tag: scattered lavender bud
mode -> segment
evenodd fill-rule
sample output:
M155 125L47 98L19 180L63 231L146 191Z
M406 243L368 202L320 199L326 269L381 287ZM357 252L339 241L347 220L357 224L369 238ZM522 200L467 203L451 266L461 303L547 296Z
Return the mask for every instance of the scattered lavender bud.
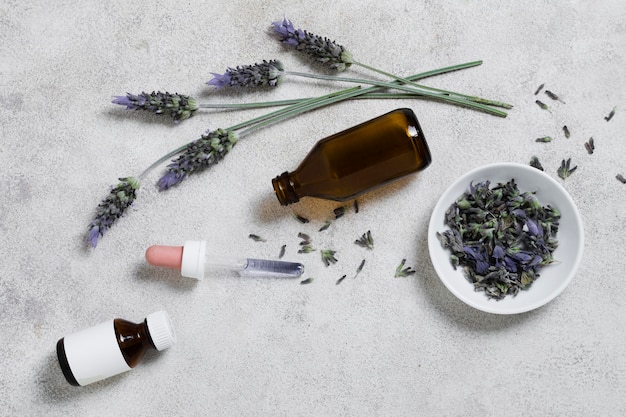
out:
M348 209L346 206L342 206L333 210L333 212L336 220L337 219L338 219L345 215Z
M607 122L611 120L615 114L616 108L617 107L614 107L607 116L604 117L604 118Z
M298 232L298 237L303 240L300 243L301 246L309 245L311 243L311 239L310 236L304 233L300 232L299 234Z
M417 272L410 267L404 267L405 263L406 263L406 259L402 259L401 263L399 265L396 269L394 277L408 277L406 276L412 275L416 273Z
M187 145L178 158L173 160L167 167L165 174L159 179L158 184L160 190L165 190L181 182L194 172L208 168L216 164L221 161L237 142L238 138L234 132L222 129L208 132L199 139Z
M345 275L343 275L336 281L336 285L338 285L345 279L347 275L343 274Z
M535 102L540 108L544 110L548 110L549 108L549 106L539 100L536 100Z
M282 245L278 256L279 259L282 259L285 254L286 250L286 245Z
M329 228L332 223L330 220L327 220L324 224L318 231L320 231L320 232L325 230Z
M545 84L541 84L537 89L535 92L535 95L538 95L544 87Z
M372 236L371 231L368 230L367 232L362 235L359 239L355 240L355 242L354 243L364 248L371 250L373 250L374 246L374 241Z
M301 254L307 254L312 252L316 250L310 245L303 245L299 251L298 249L298 253Z
M334 264L338 261L337 260L334 255L336 254L336 251L330 250L321 250L321 257L323 262L327 268L330 264Z
M228 68L224 74L211 73L215 77L205 84L219 88L226 87L259 87L266 86L275 87L279 85L284 75L284 69L283 65L280 61L274 60L267 61L265 60L260 64L246 65L238 66L235 68Z
M594 153L595 147L594 140L592 136L588 141L584 143L585 148L590 155Z
M363 259L360 264L356 271L355 277L361 272L365 264L366 260L364 259Z
M112 225L136 199L136 193L140 186L138 179L133 177L119 178L120 182L111 190L109 194L98 206L95 217L89 225L88 232L87 243L96 248L98 240Z
M195 98L175 93L154 92L148 94L144 92L138 95L127 93L126 96L115 96L112 103L126 106L127 110L145 110L160 115L170 115L176 123L189 118L193 116L195 112L199 107Z
M572 174L577 168L577 165L570 169L571 159L570 157L566 160L564 159L562 160L560 168L557 170L558 176L564 180Z
M531 160L529 165L541 171L544 171L544 169L537 156L533 156L532 155Z
M266 239L263 238L255 234L249 234L249 238L256 242L266 242Z
M621 174L617 174L616 177L617 180L624 184L626 184L626 178Z
M542 143L547 143L552 141L552 137L548 136L545 136L543 137L538 138L534 141Z
M562 102L563 103L564 103L557 95L549 90L546 90L545 93L547 96L553 100Z
M353 206L355 213L358 213L359 211L359 205L357 200L355 200L354 199Z
M301 281L300 282L301 285L311 284L309 283L313 282L314 278L310 277L310 278L305 279Z
M309 219L306 218L300 215L296 214L295 217L299 222L304 224L309 223Z
M326 64L332 69L335 69L340 72L348 68L353 62L352 55L342 46L330 40L301 29L295 29L291 21L285 18L281 21L277 21L272 23L275 32L283 43L307 54L319 62Z
M565 124L563 127L563 131L566 138L570 138L571 135L569 129Z

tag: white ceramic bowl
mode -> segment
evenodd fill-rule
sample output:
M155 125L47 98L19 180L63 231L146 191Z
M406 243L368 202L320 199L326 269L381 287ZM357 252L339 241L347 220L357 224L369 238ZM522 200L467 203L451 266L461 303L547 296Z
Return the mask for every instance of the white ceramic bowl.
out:
M584 232L581 218L573 200L564 188L553 178L541 171L528 165L512 163L497 163L477 168L465 174L455 181L442 195L434 208L429 224L428 241L430 256L434 267L442 282L454 295L467 304L485 312L497 314L515 314L530 311L546 304L560 294L574 277L582 258L584 243ZM558 209L561 213L560 225L556 237L559 243L552 256L557 262L539 269L540 277L526 290L521 291L515 296L508 295L502 300L489 299L483 291L475 291L472 283L467 280L461 267L454 269L450 261L451 250L443 248L436 234L449 228L444 224L446 211L462 194L469 190L470 182L476 183L489 180L492 187L499 183L505 183L514 178L520 191L535 191L539 202L544 206L550 205Z

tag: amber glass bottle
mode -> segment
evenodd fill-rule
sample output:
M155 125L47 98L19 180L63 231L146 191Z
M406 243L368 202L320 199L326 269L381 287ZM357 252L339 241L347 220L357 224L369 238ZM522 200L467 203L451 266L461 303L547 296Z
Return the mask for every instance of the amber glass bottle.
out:
M80 386L86 385L129 370L138 364L148 349L153 348L160 351L168 348L175 343L176 339L169 317L165 311L159 311L149 315L142 323L135 323L122 319L117 318L67 336L59 340L57 344L57 355L61 369L66 379L71 385Z
M338 201L345 201L427 167L431 162L431 155L421 128L413 111L407 108L401 108L321 140L312 149L295 171L284 173L272 180L274 190L278 199L283 206L294 203L306 196Z

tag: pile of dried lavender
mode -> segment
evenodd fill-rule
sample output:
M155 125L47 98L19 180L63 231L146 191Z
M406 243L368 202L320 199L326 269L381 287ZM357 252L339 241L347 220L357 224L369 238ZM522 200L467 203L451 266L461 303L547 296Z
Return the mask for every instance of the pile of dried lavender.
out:
M513 179L506 183L500 183L491 189L489 181L469 185L469 190L453 203L446 213L445 222L450 229L437 234L441 244L452 252L451 260L454 267L463 266L467 278L474 286L477 291L484 291L489 298L499 300L508 295L517 295L519 291L528 289L539 276L539 269L554 262L552 255L558 244L556 237L559 225L560 213L556 208L549 206L543 207L538 201L534 193L520 191Z

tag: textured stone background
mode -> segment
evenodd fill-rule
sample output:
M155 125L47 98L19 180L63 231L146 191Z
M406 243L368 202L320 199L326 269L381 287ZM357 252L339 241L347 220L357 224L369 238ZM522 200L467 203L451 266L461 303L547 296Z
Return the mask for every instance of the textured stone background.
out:
M614 416L626 414L626 372L625 213L626 186L615 179L616 173L626 174L626 61L626 7L623 1L387 1L160 1L4 1L0 3L0 108L0 252L6 257L0 268L0 415L85 416L89 415L340 416ZM162 194L154 188L160 169L146 179L137 202L93 250L85 247L86 228L98 204L119 177L137 174L166 152L199 137L206 129L230 126L267 110L204 112L176 126L153 115L128 112L110 103L112 95L162 89L194 95L204 102L269 100L322 94L338 86L291 78L274 91L232 93L214 92L203 83L225 68L278 57L291 70L315 71L319 68L282 46L267 33L270 22L289 16L295 25L339 41L361 61L404 75L482 58L483 66L428 80L427 84L515 103L507 119L430 101L353 101L316 111L267 128L243 139L223 163ZM563 294L541 309L517 316L494 316L476 311L454 298L439 281L427 255L426 234L430 212L446 186L469 169L499 160L526 163L536 154L553 178L561 159L571 157L578 170L563 183L579 207L585 223L586 251L579 273ZM316 232L338 204L310 199L284 209L275 201L269 180L284 170L293 169L318 139L403 105L415 109L427 135L435 162L423 173L359 199L361 210L339 219L325 234ZM53 351L58 338L117 316L138 321L158 308L170 311L180 342L162 354L152 353L133 371L87 387L71 388L63 379ZM225 253L274 258L286 243L287 258L304 262L314 283L304 287L293 281L242 279L223 273L197 283L145 265L142 254L150 244L182 244L185 240L209 238ZM298 232L310 233L315 247L335 247L340 262L326 269L317 254L297 255ZM542 83L562 96L564 104L540 97L552 107L550 113L536 107L534 91ZM351 242L370 229L377 247L369 253ZM419 272L410 278L392 277L402 257ZM334 285L338 276L351 275L363 258L367 262L359 277ZM593 135L597 152L588 156L582 144ZM534 138L548 134L556 138L551 144L536 144ZM260 244L247 238L253 232L268 239ZM309 225L296 222L294 213L311 218ZM568 124L573 136L565 140L560 128ZM603 119L615 105L617 115L608 123ZM351 75L366 76L363 70L350 69Z

